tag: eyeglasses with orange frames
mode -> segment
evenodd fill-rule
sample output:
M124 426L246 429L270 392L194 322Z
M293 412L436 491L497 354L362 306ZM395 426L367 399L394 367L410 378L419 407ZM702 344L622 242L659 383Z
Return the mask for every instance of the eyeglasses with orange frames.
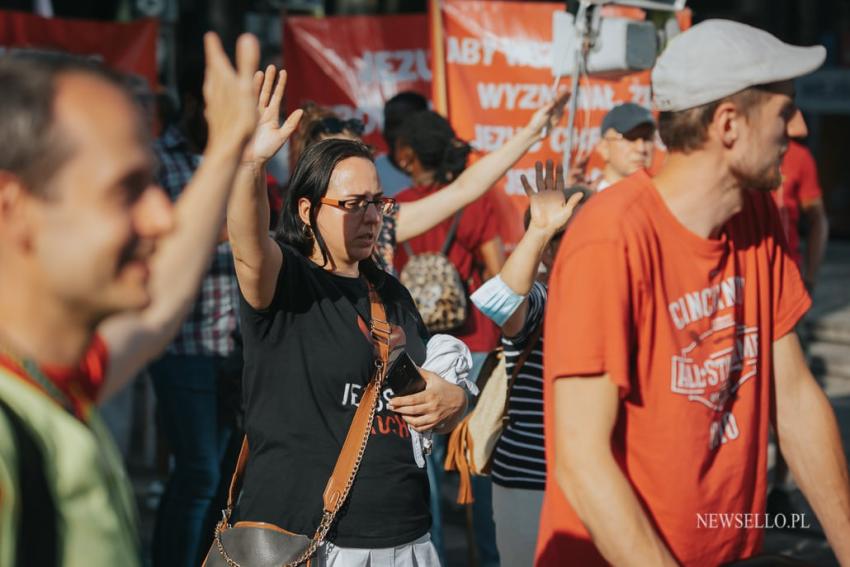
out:
M368 199L364 197L360 197L342 200L323 197L319 200L323 204L335 207L351 213L364 213L370 204L375 206L382 215L388 214L396 203L395 199L387 197L379 197L372 199Z

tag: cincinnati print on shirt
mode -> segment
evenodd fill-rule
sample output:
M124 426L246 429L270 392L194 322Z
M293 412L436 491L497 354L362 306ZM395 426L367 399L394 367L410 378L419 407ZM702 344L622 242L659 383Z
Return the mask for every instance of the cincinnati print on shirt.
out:
M735 314L727 311L743 304L745 278L732 276L719 283L694 292L689 292L669 304L668 310L675 328L682 331L687 326L706 319L710 320L709 328L697 336L671 358L671 393L684 396L690 401L704 405L717 414L710 424L709 443L711 451L741 435L732 408L737 392L749 379L758 374L759 327L738 324Z

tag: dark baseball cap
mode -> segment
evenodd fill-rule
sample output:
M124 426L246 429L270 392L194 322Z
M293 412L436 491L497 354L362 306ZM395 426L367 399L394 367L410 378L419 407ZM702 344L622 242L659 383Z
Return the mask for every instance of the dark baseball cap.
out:
M636 127L645 124L651 124L654 128L656 125L654 118L650 111L646 108L638 104L627 102L614 107L604 116L601 126L601 133L604 134L609 129L613 129L623 135Z

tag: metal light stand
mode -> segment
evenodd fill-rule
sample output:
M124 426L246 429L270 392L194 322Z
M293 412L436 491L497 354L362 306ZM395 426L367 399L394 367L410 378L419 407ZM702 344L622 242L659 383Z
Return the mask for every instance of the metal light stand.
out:
M565 171L569 171L571 164L571 156L574 143L574 133L575 117L577 113L579 94L579 78L582 72L586 72L588 56L597 39L601 22L601 7L606 4L616 4L637 7L644 9L674 12L685 7L687 0L580 0L575 21L576 37L575 64L571 79L571 98L569 105L567 140L564 151L563 162Z
M581 74L586 68L588 55L594 44L598 30L600 13L599 7L591 0L581 0L575 20L576 36L575 64L571 78L571 94L568 111L567 139L563 157L564 171L569 171L572 160L572 150L574 143L574 126L578 107L579 91L579 79Z

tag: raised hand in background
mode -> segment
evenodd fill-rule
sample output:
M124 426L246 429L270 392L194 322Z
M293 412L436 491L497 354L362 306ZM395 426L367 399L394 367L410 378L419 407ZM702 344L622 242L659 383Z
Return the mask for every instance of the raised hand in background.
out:
M562 119L566 104L569 100L571 95L570 90L563 89L558 91L554 99L536 111L528 123L525 128L539 140L545 138L558 123Z
M545 174L543 163L539 161L535 162L536 184L536 191L532 186L525 175L521 175L521 182L528 197L531 217L528 231L537 231L549 238L564 228L583 196L581 193L575 193L567 200L564 193L565 183L562 163L555 167L552 160L547 160L545 167Z

